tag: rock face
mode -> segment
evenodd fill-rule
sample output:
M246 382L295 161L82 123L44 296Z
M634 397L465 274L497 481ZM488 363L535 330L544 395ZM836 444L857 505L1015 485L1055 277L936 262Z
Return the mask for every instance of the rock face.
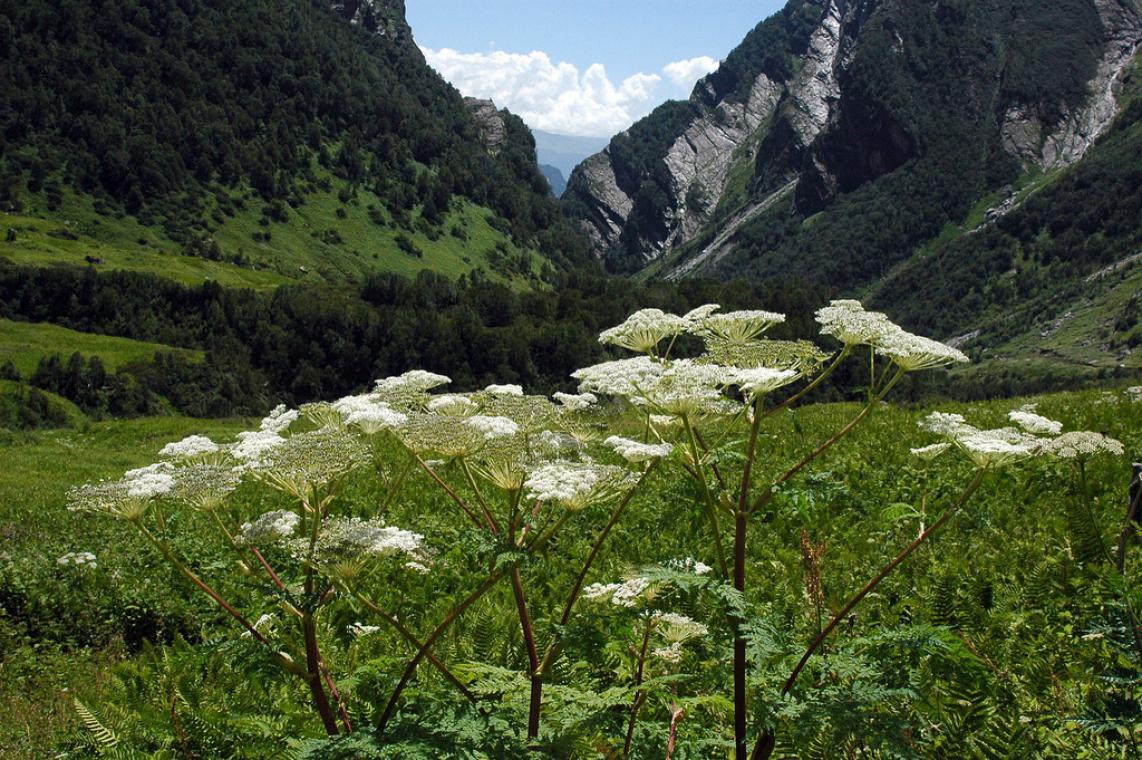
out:
M986 160L999 167L1004 152L1022 166L1050 169L1076 162L1116 117L1121 80L1142 39L1142 22L1136 0L1085 0L1096 7L1103 31L1097 67L1088 72L1087 94L1072 105L1003 99L994 83L1006 78L1005 42L1028 17L1041 24L1039 8L1022 0L908 3L891 0L791 0L783 12L759 25L714 73L697 83L688 103L660 109L578 166L570 177L564 203L601 258L617 270L634 270L701 238L702 249L688 248L689 265L672 270L676 277L695 270L695 259L719 261L734 243L726 228L736 229L778 201L789 202L802 218L828 208L839 198L920 159L937 142L940 118L933 108L949 108L981 125L977 137L989 146ZM930 88L932 61L956 71L947 78L962 89L954 94ZM1048 27L1033 44L1045 45L1054 30ZM965 27L977 35L966 41L957 36ZM947 53L942 59L924 50L936 46Z
M334 11L352 24L361 26L381 36L400 41L412 40L411 29L406 20L404 0L334 0L331 6Z
M1105 45L1095 77L1088 83L1089 98L1077 109L1063 108L1061 118L1055 126L1045 125L1033 106L1026 103L1012 102L1005 112L1001 129L1004 148L1028 164L1046 170L1068 165L1080 159L1118 114L1117 97L1126 69L1142 42L1142 14L1132 0L1093 0L1103 26Z
M498 154L507 137L507 128L503 117L492 100L488 100L466 97L464 102L479 128L481 140L492 157Z

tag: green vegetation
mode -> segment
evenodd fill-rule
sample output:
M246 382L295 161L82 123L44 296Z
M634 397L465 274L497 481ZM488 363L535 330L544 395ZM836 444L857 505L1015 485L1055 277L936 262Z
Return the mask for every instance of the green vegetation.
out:
M1082 511L1081 492L1062 467L1043 462L989 477L964 510L863 604L775 715L779 751L797 757L861 742L883 748L908 737L908 757L971 756L980 747L1005 748L1012 757L1113 757L1139 719L1128 684L1139 666L1123 631L1113 571L1097 557L1091 526L1113 547L1129 474L1125 462L1100 458L1088 467L1094 522ZM119 741L121 751L247 757L289 754L288 737L315 739L324 733L297 681L270 667L232 624L121 523L64 511L67 488L152 461L159 446L195 432L221 440L244 425L169 418L95 424L86 431L8 436L0 481L0 521L10 539L0 574L5 673L2 699L15 710L1 728L0 757L93 756L97 742L70 701L75 696ZM818 629L811 579L818 573L829 615L890 557L967 482L968 468L951 458L926 469L908 457L908 447L931 442L915 425L928 409L884 409L781 491L750 543L752 693L762 721L792 663ZM353 739L309 745L315 757L417 756L501 747L508 757L520 750L527 707L526 658L510 587L501 584L465 613L433 652L465 679L499 719L480 718L425 661L384 753L368 731L411 650L367 609L343 600L323 618L324 653L335 672L353 674L337 682L356 732ZM618 752L629 719L641 622L633 610L583 600L566 634L562 666L553 672L540 756L587 757L600 742ZM727 689L728 634L714 587L660 570L658 606L682 612L712 628L709 636L686 642L678 665L649 661L631 756L664 756L673 705L684 707L675 755L720 756L727 744ZM425 532L435 553L429 577L395 569L370 576L360 587L376 599L399 593L402 618L415 631L426 631L479 580L489 548L472 529L456 529L455 506L423 475L410 475L386 517L389 523ZM712 546L704 513L678 508L697 494L680 467L662 467L635 499L609 539L587 582L609 583L668 559L691 557L713 564ZM982 425L1005 423L1007 409L1029 401L1071 429L1103 429L1136 450L1142 425L1138 403L1119 393L1086 392L1002 402L939 405ZM259 614L260 585L229 571L225 543L202 514L171 512L173 547L204 577L253 618ZM541 629L556 597L609 512L596 506L578 514L551 555L520 566ZM840 404L810 407L767 423L762 441L788 441L800 450L846 423L858 407ZM368 471L352 477L338 496L338 511L371 516L385 487ZM243 489L226 509L225 517L245 520L289 502ZM92 568L56 564L57 557L86 550L98 555ZM378 453L391 474L401 463L400 450L384 443ZM383 626L380 632L356 639L346 628L355 623ZM290 621L271 603L279 631ZM776 448L765 472L785 461ZM806 565L806 546L823 549Z
M83 333L49 324L32 324L0 319L0 364L11 361L25 379L34 373L42 357L53 354L70 354L77 351L86 356L98 356L106 368L113 371L127 364L150 361L156 352L171 352L193 362L202 360L204 354L199 351L173 349L169 346L88 333Z

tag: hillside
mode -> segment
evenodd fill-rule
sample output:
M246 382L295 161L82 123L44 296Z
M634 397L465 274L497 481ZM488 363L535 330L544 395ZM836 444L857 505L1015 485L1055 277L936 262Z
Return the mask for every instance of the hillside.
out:
M89 253L108 267L167 273L191 283L210 276L236 284L269 287L284 281L362 282L368 272L432 270L453 277L478 269L498 280L537 284L541 275L581 258L578 238L567 229L536 165L534 142L521 120L502 111L500 139L493 146L458 93L426 65L404 20L403 3L395 0L327 4L318 0L220 2L216 0L71 2L50 5L31 0L7 3L0 24L0 205L9 215L0 225L14 230L0 246L0 255L18 262L84 264ZM63 228L80 237L78 250L60 251L42 234Z
M692 276L800 277L864 298L946 338L981 330L971 348L997 350L1029 323L1011 319L1005 331L985 329L986 319L1019 305L1029 317L1060 293L1110 309L1123 311L1122 293L1102 297L1079 286L1097 271L1123 261L1115 276L1135 277L1138 245L1136 112L1121 113L1135 78L1130 65L1142 36L1142 18L1135 0L1064 0L1046 5L1018 0L950 0L921 4L868 0L792 0L782 12L756 26L717 71L698 83L689 101L666 103L575 169L563 200L610 269L672 280ZM1119 364L1134 325L1120 321L1100 343L1117 345L1096 357L1071 356L1067 360L1109 367ZM1022 225L1014 237L1041 250L1015 253L1022 266L994 254L995 236ZM1014 288L992 281L1014 267L1038 283Z

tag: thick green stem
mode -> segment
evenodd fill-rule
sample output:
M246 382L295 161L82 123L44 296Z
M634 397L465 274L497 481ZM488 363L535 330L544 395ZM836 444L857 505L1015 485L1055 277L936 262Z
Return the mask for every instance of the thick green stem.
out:
M734 587L744 598L748 523L748 509L753 465L756 457L761 418L761 400L756 400L753 406L753 417L740 486L738 502L735 512L734 557L733 580ZM736 760L747 760L747 696L746 681L747 661L746 642L743 630L744 620L735 620L733 667L735 753Z
M538 671L541 677L547 673L560 652L561 631L567 624L584 585L587 576L604 543L638 490L650 475L658 466L661 460L655 459L644 471L637 483L622 499L613 511L608 522L598 536L573 584L560 617L557 630L553 635L552 640L546 650Z
M242 614L211 587L203 581L175 556L165 544L157 539L141 522L135 522L142 534L158 549L159 553L198 588L205 593L239 623L243 626L253 639L264 645L268 643L266 640Z
M307 668L307 679L315 705L329 736L336 736L339 732L335 715L329 702L322 683L321 668L321 658L317 643L316 620L311 612L307 612L303 614L302 624L305 644Z
M687 415L683 415L682 420L686 431L695 472L702 491L713 534L717 554L716 558L723 578L730 577L724 546L722 540L717 514L717 505L704 473L693 428Z
M407 476L411 471L415 464L414 460L410 458L395 480L390 483L388 492L378 509L377 514L378 517L383 516L395 498L399 490Z
M459 462L469 484L476 496L477 501L485 518L486 526L490 532L497 534L501 533L499 527L492 514L489 506L487 502L484 498L476 480L465 458L460 458Z
M414 454L416 461L422 468L453 500L468 517L476 527L482 527L482 524L478 517L449 485L443 480L439 476L419 455Z
M430 649L464 611L493 587L507 574L501 570L496 570L491 573L481 586L471 593L447 615L424 642L414 657L407 666L388 701L377 726L378 735L383 734L395 710L403 691L413 676L420 662L428 653Z
M539 672L540 662L534 628L528 608L520 572L518 566L511 569L511 583L529 662L530 694L527 736L530 741L536 739L539 733L542 698L542 677Z
M645 663L651 634L654 627L654 621L651 617L647 622L638 656L635 679L635 692L629 712L629 716L622 754L624 760L629 756L638 714L642 705L645 700L645 696L640 687L643 683Z
M827 626L819 633L798 662L783 686L781 694L788 694L811 657L817 651L840 622L899 565L930 537L946 524L977 490L986 471L979 469L956 501L931 526L908 545L834 615ZM773 751L774 743L774 731L765 731L759 737L752 754L752 760L767 760Z
M354 596L367 608L391 626L410 644L418 651L423 646L422 642L393 615L384 610L365 596L362 592L353 591ZM434 655L430 651L426 656L430 663L471 702L475 703L477 698L450 670L447 666Z

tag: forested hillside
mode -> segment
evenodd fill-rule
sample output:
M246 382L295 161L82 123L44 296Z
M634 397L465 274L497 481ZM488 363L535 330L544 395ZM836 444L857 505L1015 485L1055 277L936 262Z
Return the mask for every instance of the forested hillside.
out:
M352 10L313 0L218 2L214 0L118 0L51 3L5 0L0 18L0 202L6 211L83 223L96 239L136 252L137 240L115 241L115 233L138 221L155 248L256 268L281 269L287 277L329 261L326 280L357 279L367 270L400 270L410 258L452 275L481 266L509 277L540 272L541 256L561 267L581 257L577 238L568 232L535 162L534 142L521 120L504 113L505 138L491 150L458 93L426 65L404 24L402 4L353 4ZM476 254L454 253L449 261L435 261L436 247L475 236ZM524 258L508 268L486 259ZM341 262L354 257L365 261L352 268ZM32 255L14 247L13 257Z

